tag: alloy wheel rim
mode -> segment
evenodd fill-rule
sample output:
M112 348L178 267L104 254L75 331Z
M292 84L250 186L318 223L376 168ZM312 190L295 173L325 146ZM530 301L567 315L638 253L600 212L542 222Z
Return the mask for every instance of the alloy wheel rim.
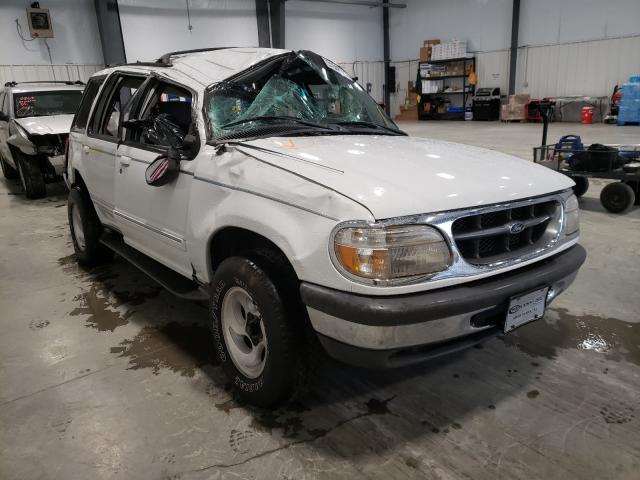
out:
M260 310L249 293L241 287L235 286L226 292L223 300L221 312L221 322L226 346L232 361L238 370L248 378L255 379L261 375L266 363L268 352L267 338L265 332L264 322Z
M75 240L77 245L80 250L84 251L86 246L84 232L80 215L79 210L74 204L72 207L72 220L73 232Z

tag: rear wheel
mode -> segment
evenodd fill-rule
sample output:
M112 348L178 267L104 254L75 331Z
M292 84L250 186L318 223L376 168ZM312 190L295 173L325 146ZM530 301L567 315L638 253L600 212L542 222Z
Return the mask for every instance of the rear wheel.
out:
M576 184L573 188L574 193L578 198L584 195L588 191L589 185L589 180L585 177L577 176L572 178Z
M16 155L16 163L22 186L27 197L32 199L45 197L46 193L46 188L44 178L36 161L30 157L20 154Z
M10 165L8 163L1 154L0 157L0 165L3 174L6 179L14 179L18 178L18 172Z
M626 184L621 182L617 182L606 185L601 192L600 199L604 208L613 213L623 213L629 210L634 205L635 199L635 194L632 188Z
M218 266L213 280L210 308L216 353L226 374L230 379L237 393L246 401L254 405L269 408L289 398L294 392L302 365L300 358L301 343L303 339L295 318L287 314L289 309L285 299L265 270L252 260L244 257L229 257Z
M74 250L79 263L86 266L93 266L104 262L112 258L113 254L108 248L99 241L100 234L102 233L102 225L87 194L78 186L74 186L70 191L68 198L68 217Z

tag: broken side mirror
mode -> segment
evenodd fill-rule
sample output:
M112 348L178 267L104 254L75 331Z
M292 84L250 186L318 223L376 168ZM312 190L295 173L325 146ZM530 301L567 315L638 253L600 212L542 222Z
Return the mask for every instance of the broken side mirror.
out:
M199 151L200 147L200 142L198 136L193 134L185 135L180 148L184 156L184 158L190 160L196 157Z
M170 148L167 154L159 155L147 168L145 174L147 184L151 186L163 186L175 180L179 175L179 169L180 155L174 148Z

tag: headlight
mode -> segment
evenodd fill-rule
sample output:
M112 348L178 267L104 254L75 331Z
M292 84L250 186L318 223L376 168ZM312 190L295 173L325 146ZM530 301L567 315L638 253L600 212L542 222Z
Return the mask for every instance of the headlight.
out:
M565 202L565 220L564 231L565 235L570 235L576 233L579 229L579 208L578 201L577 197L572 193Z
M334 235L333 246L335 257L340 266L350 274L370 280L390 280L434 273L447 269L452 264L452 257L446 241L435 228L424 225L403 225L399 226L375 227L346 227L339 230Z

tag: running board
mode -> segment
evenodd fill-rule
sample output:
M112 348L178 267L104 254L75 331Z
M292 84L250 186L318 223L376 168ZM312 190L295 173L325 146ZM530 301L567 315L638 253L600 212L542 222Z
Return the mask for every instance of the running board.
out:
M131 263L158 283L175 296L185 299L195 301L204 301L208 300L208 295L202 291L197 283L183 276L130 246L125 243L120 235L110 232L104 232L100 238L100 242Z

